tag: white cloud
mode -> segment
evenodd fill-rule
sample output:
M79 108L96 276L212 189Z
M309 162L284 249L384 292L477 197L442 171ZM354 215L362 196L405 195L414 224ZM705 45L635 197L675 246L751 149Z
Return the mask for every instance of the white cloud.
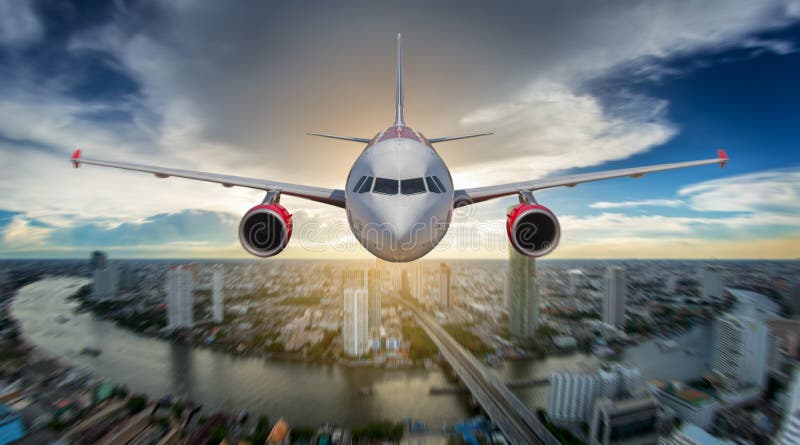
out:
M525 180L543 176L559 170L597 165L612 160L623 159L667 141L676 131L664 118L666 102L642 97L629 97L628 111L623 115L614 115L605 110L598 97L577 93L566 85L550 82L536 82L528 87L514 102L497 104L479 109L461 119L466 126L493 128L501 136L499 145L492 149L496 160L483 160L478 164L459 169L453 172L459 186L487 185L486 178L501 177L505 181Z
M679 190L678 195L685 197L692 209L701 211L776 213L800 214L800 168L764 171L712 180L684 187Z
M633 208L646 206L651 207L651 206L658 207L680 207L686 205L682 200L672 199L649 199L647 200L612 202L602 201L593 203L589 205L590 208L601 209Z
M41 22L34 9L34 0L12 0L0 2L0 44L10 47L24 47L40 39L43 34L43 27Z

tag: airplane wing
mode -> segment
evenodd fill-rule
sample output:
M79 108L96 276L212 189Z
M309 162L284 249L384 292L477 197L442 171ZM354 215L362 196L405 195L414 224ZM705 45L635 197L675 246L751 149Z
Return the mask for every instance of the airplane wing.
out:
M595 181L627 176L635 178L639 178L648 173L718 163L722 168L728 161L728 157L724 150L718 150L717 158L702 160L657 165L597 172L511 183L498 185L456 190L454 196L454 207L460 207L518 193L522 191L531 191L562 186L573 187L580 183Z
M78 168L81 164L86 164L151 173L159 178L178 177L203 181L218 183L226 187L238 186L267 191L278 191L283 194L293 196L344 208L345 198L343 190L300 185L271 181L242 177L153 166L131 163L108 161L82 157L82 150L76 150L71 157L71 161L74 167Z

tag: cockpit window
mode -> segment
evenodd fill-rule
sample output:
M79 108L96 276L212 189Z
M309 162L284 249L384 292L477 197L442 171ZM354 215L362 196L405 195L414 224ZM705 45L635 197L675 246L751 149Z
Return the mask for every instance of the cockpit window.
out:
M365 180L366 178L366 176L362 176L358 181L354 187L353 190L353 192L357 192Z
M401 191L402 194L407 195L422 193L426 192L425 184L423 178L419 177L421 178L404 179L400 181Z
M393 179L379 178L375 178L375 184L372 192L383 194L392 195L396 195L398 192L398 180Z
M441 193L441 192L436 184L433 180L432 177L429 176L425 178L427 185L429 191L435 193Z
M445 186L442 183L437 176L433 176L433 178L436 183L441 191L441 192L445 192L446 190Z
M373 181L373 177L366 177L366 179L364 182L357 191L359 193L364 193L369 192L372 186Z

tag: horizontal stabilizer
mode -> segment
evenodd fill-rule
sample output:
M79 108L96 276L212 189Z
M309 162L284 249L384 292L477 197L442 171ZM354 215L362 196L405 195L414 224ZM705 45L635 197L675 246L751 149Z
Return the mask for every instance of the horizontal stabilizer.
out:
M341 136L328 134L318 133L305 133L308 135L317 136L327 138L342 140L356 142L364 143L368 143L372 140L369 138L365 138L346 136Z
M435 143L449 141L464 139L477 137L489 135L493 135L493 132L488 132L484 133L481 133L449 137L443 137L433 138L427 139L431 143Z

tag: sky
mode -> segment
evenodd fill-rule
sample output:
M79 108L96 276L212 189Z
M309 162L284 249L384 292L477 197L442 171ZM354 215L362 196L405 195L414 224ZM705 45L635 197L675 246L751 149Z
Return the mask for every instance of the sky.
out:
M732 158L725 169L709 166L540 191L536 198L558 215L562 229L561 243L552 258L797 258L800 251L800 84L800 1L734 1L473 2L387 2L129 1L16 1L0 2L0 222L0 258L80 258L99 248L118 258L246 258L236 236L240 217L263 198L263 192L88 166L73 170L68 155L79 147L86 156L337 188L341 188L362 145L305 136L310 131L370 137L393 122L395 34L404 33L406 123L430 137L494 130L493 136L437 145L459 188L650 164L712 158L721 147ZM281 203L294 214L295 232L282 258L369 258L369 254L352 238L342 209L284 196ZM431 258L506 258L505 210L517 200L513 196L457 210L450 231Z

